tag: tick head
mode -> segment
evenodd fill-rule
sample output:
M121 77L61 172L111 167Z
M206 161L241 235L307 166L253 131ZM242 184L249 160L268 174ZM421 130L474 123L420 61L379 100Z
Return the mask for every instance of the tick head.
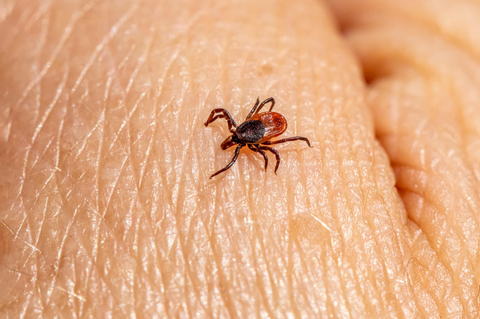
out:
M222 150L225 150L237 144L238 144L238 140L235 135L232 135L230 136L222 142L221 146Z

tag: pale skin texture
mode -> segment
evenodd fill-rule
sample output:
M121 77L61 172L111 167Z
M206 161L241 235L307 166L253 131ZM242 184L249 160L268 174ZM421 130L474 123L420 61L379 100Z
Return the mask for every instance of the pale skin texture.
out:
M3 0L0 7L0 317L154 317L285 318L475 318L479 317L480 95L480 3L472 1L414 0L248 1L39 1ZM240 125L258 96L276 98L275 110L285 116L290 126L282 137L298 135L309 137L314 149L299 141L275 146L283 160L275 176L273 155L266 173L262 157L244 147L234 167L210 181L209 176L232 160L233 150L221 151L220 144L229 134L225 120L202 126L213 108L225 106Z

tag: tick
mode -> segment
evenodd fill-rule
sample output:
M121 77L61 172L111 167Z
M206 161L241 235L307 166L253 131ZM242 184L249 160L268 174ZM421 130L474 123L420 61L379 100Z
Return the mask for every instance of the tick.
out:
M258 98L255 104L243 123L238 127L233 119L227 110L222 108L217 108L212 111L208 119L204 124L206 127L219 118L225 118L228 124L229 131L233 134L222 142L221 147L223 151L235 145L237 145L233 159L227 166L213 174L211 178L227 170L237 161L241 148L247 146L253 151L261 154L265 161L265 171L267 170L268 162L268 158L265 151L270 151L275 155L276 159L275 175L280 164L280 154L274 149L266 145L278 144L298 140L303 140L311 147L309 140L305 137L297 136L287 138L273 141L271 139L284 133L287 128L287 122L284 116L278 113L272 111L275 104L274 98L270 97L259 104ZM271 103L270 111L258 114L259 112L267 103Z

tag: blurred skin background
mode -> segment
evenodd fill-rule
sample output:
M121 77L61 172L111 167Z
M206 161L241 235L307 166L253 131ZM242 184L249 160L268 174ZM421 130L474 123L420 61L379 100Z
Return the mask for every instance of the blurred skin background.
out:
M2 0L0 10L0 317L229 318L479 318L480 39L480 1L469 0L191 1ZM226 107L239 125L259 97L276 99L275 111L285 115L289 126L283 137L298 135L309 137L314 149L297 142L275 146L283 160L275 176L273 155L266 173L262 156L244 148L235 166L210 181L209 176L232 160L233 150L222 151L219 144L230 134L221 118L206 128L202 126L213 108Z

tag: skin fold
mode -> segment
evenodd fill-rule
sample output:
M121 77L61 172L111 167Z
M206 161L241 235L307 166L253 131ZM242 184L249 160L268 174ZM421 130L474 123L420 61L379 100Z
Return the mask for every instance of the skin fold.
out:
M474 1L416 0L183 1L5 0L0 2L0 288L0 317L227 318L479 318L479 294L480 60L480 3ZM219 119L205 128L203 124L213 108L225 107L240 125L257 99L276 98L274 111L286 116L288 129L280 138L298 135L310 138L313 148L300 141L276 145L282 160L277 174L273 173L275 160L272 154L266 173L262 156L244 147L235 166L210 180L209 176L226 165L233 158L234 148L222 152L219 145L229 134L226 121Z

